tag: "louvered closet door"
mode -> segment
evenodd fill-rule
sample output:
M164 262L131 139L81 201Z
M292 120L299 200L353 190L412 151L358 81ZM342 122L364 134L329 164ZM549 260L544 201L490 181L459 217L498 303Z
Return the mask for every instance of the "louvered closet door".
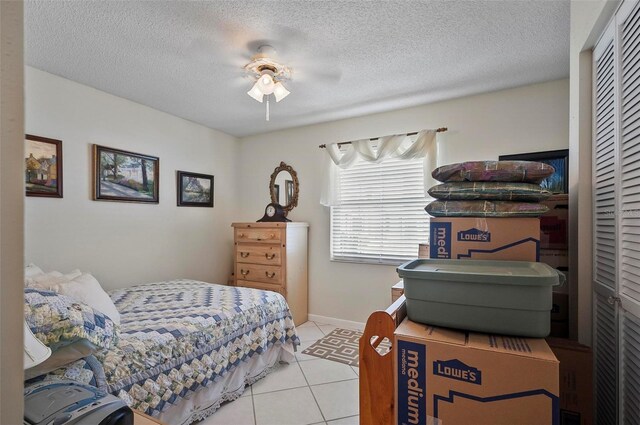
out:
M627 312L623 312L622 317L622 327L623 331L622 338L623 342L622 349L622 391L623 395L622 407L624 424L640 424L640 399L637 394L640 394L640 319L634 315Z
M596 368L595 378L596 392L596 423L604 425L616 425L618 406L618 349L618 331L615 305L610 304L609 300L616 298L617 266L617 242L616 203L617 175L616 171L617 137L617 93L616 74L615 23L612 23L594 49L594 99L595 115L594 119L595 131L594 137L593 170L595 191L594 196L594 326L594 345Z
M620 150L619 156L620 190L618 195L620 240L618 245L620 270L619 281L619 319L621 345L620 366L622 424L640 424L640 381L638 380L640 367L640 271L640 4L635 1L625 3L620 9L617 17L620 63Z

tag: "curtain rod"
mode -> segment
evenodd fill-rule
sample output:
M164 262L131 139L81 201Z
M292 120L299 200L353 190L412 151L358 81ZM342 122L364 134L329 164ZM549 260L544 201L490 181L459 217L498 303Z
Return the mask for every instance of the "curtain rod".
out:
M442 127L437 129L436 128L436 132L444 132L448 131L448 128L444 127ZM346 141L348 142L343 142L337 143L339 147L346 144L350 144L354 141ZM406 133L406 136L410 136L418 134L418 132L409 132L411 133ZM319 144L319 148L326 148L326 144L321 144L320 146ZM369 139L371 141L377 140L380 138L378 137ZM389 136L385 136L383 137L387 137Z

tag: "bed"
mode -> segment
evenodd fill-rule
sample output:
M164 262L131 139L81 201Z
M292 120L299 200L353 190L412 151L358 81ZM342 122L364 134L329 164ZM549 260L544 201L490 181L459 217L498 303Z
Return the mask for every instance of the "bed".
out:
M159 419L168 424L185 425L204 418L214 413L221 403L241 397L245 387L265 376L280 362L294 361L295 348L299 343L291 315L284 297L274 292L246 288L225 286L190 280L175 280L141 285L114 291L109 293L121 316L119 342L111 347L48 373L43 379L72 379L97 386L123 399L131 407ZM25 298L42 296L41 292L25 289Z

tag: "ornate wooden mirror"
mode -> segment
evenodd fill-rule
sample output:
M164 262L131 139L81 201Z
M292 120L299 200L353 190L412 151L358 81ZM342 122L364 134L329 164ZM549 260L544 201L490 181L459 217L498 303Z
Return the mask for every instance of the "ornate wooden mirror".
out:
M296 207L298 202L299 184L297 174L293 168L282 161L279 166L275 168L270 178L270 194L272 202L280 204L283 208L286 216L294 207Z

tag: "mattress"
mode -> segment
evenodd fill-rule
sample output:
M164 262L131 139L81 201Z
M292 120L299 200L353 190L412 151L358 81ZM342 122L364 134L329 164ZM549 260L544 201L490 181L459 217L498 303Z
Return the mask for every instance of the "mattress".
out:
M283 296L275 292L219 285L190 280L176 280L134 286L114 291L110 295L121 315L120 341L118 345L51 372L44 379L72 379L97 386L123 399L130 407L156 417L170 419L170 423L188 423L212 413L222 401L238 397L244 389L244 384L250 384L266 374L276 361L281 359L281 351L288 353L290 358L299 342L288 306ZM235 388L227 388L232 374ZM206 397L201 394L208 391L216 397ZM193 399L205 400L194 406ZM189 411L183 411L185 405L190 405ZM263 355L269 359L255 359ZM223 388L211 389L220 384Z

